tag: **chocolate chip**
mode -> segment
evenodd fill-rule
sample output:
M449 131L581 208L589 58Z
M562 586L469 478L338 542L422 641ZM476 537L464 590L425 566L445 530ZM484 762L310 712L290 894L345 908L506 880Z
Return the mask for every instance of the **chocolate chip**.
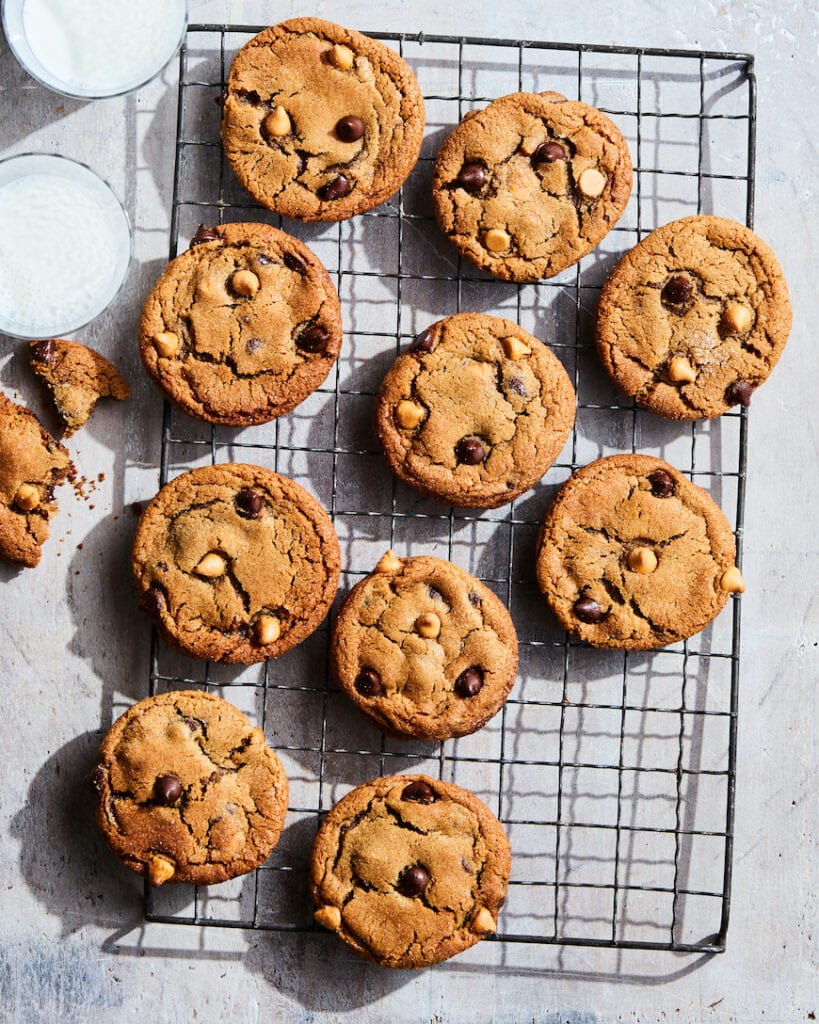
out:
M524 382L520 378L514 377L510 377L508 381L508 386L511 391L522 397L526 397L527 393Z
M354 142L360 139L364 135L365 127L363 120L359 117L355 115L349 115L340 119L335 126L335 133L340 140L346 142Z
M97 765L90 778L92 784L99 794L102 790L106 775L105 768L101 765Z
M482 600L480 595L475 592L470 592L468 595L468 599L471 605L477 608L482 606Z
M651 484L651 491L654 496L662 498L668 497L674 494L675 488L673 477L665 470L659 469L649 474L648 479Z
M219 239L219 235L214 228L210 228L203 224L200 224L190 243L190 247Z
M401 893L406 896L412 898L420 895L424 892L430 881L430 874L420 865L415 865L405 869L399 878L398 883L398 888Z
M329 339L329 335L327 330L319 324L312 324L305 329L299 336L296 341L297 347L307 352L314 353L319 353L325 350Z
M259 93L255 90L237 90L237 94L240 99L245 102L258 107L262 102Z
M605 616L602 608L593 598L581 598L574 604L574 611L577 618L586 623L593 624L600 622Z
M434 347L434 335L431 327L417 335L410 351L419 352L431 352Z
M547 141L540 144L533 153L531 158L533 164L544 163L549 163L568 160L568 156L567 152L563 146L556 142L552 141Z
M320 199L327 201L337 200L347 195L351 190L351 186L348 180L343 174L339 174L318 189L318 195Z
M261 253L262 254L258 254L257 259L258 264L264 266L268 265L274 262L273 258L265 254ZM287 256L285 256L285 264L287 261Z
M183 791L182 785L180 779L176 776L172 774L157 777L154 787L154 795L157 801L162 804L168 806L175 804L181 796Z
M303 274L306 268L305 263L298 257L294 254L289 252L284 252L283 261L286 267L292 271L301 274Z
M218 95L214 99L215 103L220 106L224 106L228 96L228 91L227 87L223 87L220 91Z
M379 673L373 669L369 668L365 668L360 671L355 681L355 688L362 696L371 697L380 695L383 691L383 687Z
M431 585L427 585L427 589L429 597L434 600L443 600L443 595L438 589Z
M160 617L165 605L165 598L162 590L155 586L150 586L142 598L142 604L145 609L152 617L156 618Z
M183 718L182 720L188 727L192 733L197 732L201 727L204 732L204 724L200 720L191 718Z
M689 302L693 294L693 285L689 279L681 275L677 275L670 278L662 290L662 299L666 304L676 306L684 305Z
M457 678L454 685L455 694L463 698L470 698L476 696L481 690L483 686L483 673L481 669L477 667L470 667L462 672Z
M434 791L424 780L415 780L407 785L402 792L401 796L403 800L421 803L422 804L430 804L434 802L436 798Z
M245 488L237 493L235 500L236 505L239 511L246 517L256 519L260 518L264 505L264 501L262 495L250 488Z
M727 402L732 405L740 403L747 408L750 404L753 388L752 384L745 380L737 380L726 389L725 396Z
M488 180L488 176L486 168L480 163L473 161L467 161L462 167L455 181L456 186L460 187L473 194L480 192L483 188Z
M246 349L249 354L254 354L262 348L264 343L261 338L250 338L246 343Z
M54 342L51 340L37 342L31 346L32 358L38 362L50 365L53 361L55 354Z
M456 446L455 451L457 459L461 463L469 465L476 465L482 463L486 454L486 450L482 442L478 439L474 437L465 437L460 440Z

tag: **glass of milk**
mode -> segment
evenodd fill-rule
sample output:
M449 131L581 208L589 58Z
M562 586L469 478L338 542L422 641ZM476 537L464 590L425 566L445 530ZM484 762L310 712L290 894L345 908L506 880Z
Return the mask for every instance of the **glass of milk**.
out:
M162 70L180 46L188 21L188 0L3 0L2 14L4 30L10 46L20 63L39 82L64 95L76 98L101 98L124 94L144 85Z
M84 165L57 155L25 154L0 161L0 333L27 339L58 337L79 329L100 314L115 298L127 275L132 256L132 237L128 215L109 185Z

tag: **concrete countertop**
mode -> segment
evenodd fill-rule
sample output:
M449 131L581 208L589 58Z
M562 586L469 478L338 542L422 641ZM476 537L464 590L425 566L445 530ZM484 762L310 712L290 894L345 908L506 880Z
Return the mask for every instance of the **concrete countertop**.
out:
M571 5L557 3L486 5L360 0L304 5L191 0L191 21L259 25L311 13L366 31L398 31L754 53L758 86L758 137L755 229L779 254L794 305L794 330L780 364L751 407L743 572L750 585L744 594L732 912L726 952L711 958L635 951L484 943L449 963L419 972L389 972L357 960L333 937L145 924L140 881L115 863L96 834L82 777L92 766L100 737L124 706L147 694L148 627L132 595L127 556L135 522L131 507L156 493L162 404L140 367L133 340L142 302L167 258L177 96L173 67L132 97L88 104L59 98L27 78L0 39L0 156L33 150L54 151L85 161L107 179L124 201L134 225L136 264L121 295L106 313L76 336L116 360L134 387L128 407L102 406L71 445L83 486L62 489L59 514L36 572L0 567L0 664L2 777L0 781L0 1020L20 1022L197 1021L525 1022L592 1024L614 1021L802 1022L819 1014L819 947L817 937L817 801L816 422L809 333L817 315L813 254L819 249L819 227L808 206L816 192L817 4L693 0L684 6L637 0ZM22 344L0 336L0 385L52 422L26 368Z

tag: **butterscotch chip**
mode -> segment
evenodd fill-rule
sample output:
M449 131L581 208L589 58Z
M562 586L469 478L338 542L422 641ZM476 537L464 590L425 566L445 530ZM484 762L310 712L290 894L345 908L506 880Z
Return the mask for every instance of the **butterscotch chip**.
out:
M669 379L676 383L689 383L695 381L697 377L697 372L688 360L683 357L679 356L673 358L669 364L668 373Z
M198 575L207 578L216 578L220 577L224 574L226 567L225 559L221 557L218 553L210 552L204 556L196 566L194 572Z
M28 484L22 484L17 490L14 497L14 504L23 511L30 511L35 508L40 504L40 494L38 489L32 485Z
M746 305L736 302L729 302L726 306L722 318L722 323L725 329L735 333L744 333L751 325L753 318L751 311Z
M728 593L744 593L746 588L744 580L739 569L735 566L731 566L725 571L720 580L720 589Z
M256 637L258 642L263 645L268 645L276 642L279 638L281 634L281 625L278 619L274 616L262 615L257 621L255 627Z
M456 785L421 775L386 776L359 786L334 806L324 820L314 843L311 865L312 895L321 915L347 944L366 959L391 968L421 967L445 960L470 947L495 928L495 920L505 898L511 863L509 843L499 821L478 797ZM338 917L328 918L331 907L338 911Z
M401 568L403 563L390 548L379 560L375 568L375 572L392 573L398 572Z
M404 399L397 403L395 417L399 426L405 429L413 429L421 423L426 416L426 411L424 407L415 402Z
M658 564L658 560L655 553L652 549L645 547L636 547L629 552L627 556L627 562L629 569L640 574L646 575L655 571Z
M505 230L493 228L486 231L483 236L483 242L485 246L490 252L497 253L504 252L509 248L511 240L509 235Z
M582 172L578 180L578 186L582 194L589 198L595 198L601 195L605 188L607 181L607 177L595 169L591 168Z
M329 930L334 931L338 930L341 924L341 912L339 908L334 906L321 906L314 913L314 919L321 925Z
M350 48L341 44L335 44L328 50L328 59L333 66L341 70L349 70L353 67L354 61L354 53Z
M137 702L114 723L101 745L95 780L99 795L97 822L110 846L125 865L158 885L171 881L204 884L216 883L249 872L263 862L277 843L285 820L288 791L286 775L276 754L266 745L262 731L253 727L243 714L223 699L201 691L174 691Z
M513 336L509 336L502 339L501 343L506 356L514 361L522 359L531 354L531 348L517 337Z
M441 629L441 621L437 614L426 612L417 618L415 622L415 628L417 633L421 636L429 639L436 638L440 635Z
M263 123L264 130L269 136L280 137L287 135L291 131L292 127L291 121L285 109L280 106L276 106L271 113L266 116Z
M167 331L160 331L153 339L153 343L159 355L165 358L169 358L176 354L179 349L180 342L179 337L176 333Z
M243 297L249 297L257 293L261 284L256 274L248 270L240 270L233 274L230 279L230 288L236 294Z

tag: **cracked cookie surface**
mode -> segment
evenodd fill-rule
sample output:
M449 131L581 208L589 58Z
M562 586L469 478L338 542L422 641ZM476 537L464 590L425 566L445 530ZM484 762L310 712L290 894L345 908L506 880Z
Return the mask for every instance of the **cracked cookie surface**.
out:
M223 464L186 472L165 486L143 511L135 534L132 565L142 605L148 611L168 644L193 657L248 664L279 656L316 630L329 610L337 590L340 568L340 552L337 537L328 515L314 497L292 480L255 465Z
M265 224L240 223L199 230L191 248L171 261L158 280L144 305L139 332L140 353L146 370L167 398L190 415L213 423L241 426L266 422L292 410L325 380L340 350L342 337L340 302L330 276L313 252L296 238Z
M455 564L429 556L399 558L389 551L379 562L374 572L359 582L348 594L334 623L331 645L331 665L344 692L378 728L390 735L408 739L439 740L466 735L480 728L501 709L514 683L518 661L517 635L507 608L489 588Z
M765 381L782 353L791 327L791 310L786 283L772 250L750 230L735 221L711 216L694 216L671 222L649 234L618 263L603 286L597 310L596 341L601 361L616 385L646 409L675 420L692 420L719 416L738 403L749 404L753 391Z
M33 568L40 562L42 545L49 536L49 522L57 512L57 504L54 498L54 488L64 481L71 467L68 451L43 428L33 413L13 402L0 392L0 558Z
M669 464L655 457L625 454L599 459L575 473L558 493L545 516L537 539L537 581L554 613L567 630L593 646L620 649L652 649L674 643L702 630L723 608L730 594L745 590L735 563L735 541L728 520L710 496Z
M416 339L411 348L399 356L385 377L376 404L375 418L376 432L390 468L401 480L431 497L461 507L491 508L506 504L537 483L558 456L571 431L575 416L575 393L565 369L548 347L511 321L485 314L463 313L436 322Z
M466 949L496 930L497 916L505 898L510 870L510 846L500 822L480 799L461 787L422 775L386 776L361 785L339 801L325 817L314 844L311 868L316 919L366 958L387 967L412 968L440 962Z
M616 125L597 109L554 93L518 93L498 98L483 109L469 113L442 145L435 166L433 180L434 209L441 229L464 256L479 267L502 279L523 282L552 277L594 249L623 213L631 192L632 166L627 145Z
M31 342L30 357L32 369L42 379L49 390L63 425L63 436L67 438L86 423L100 399L109 397L122 401L130 397L130 389L118 370L97 352L79 343L62 339Z
M423 98L417 81L406 61L382 43L323 19L304 17L274 25L249 41L238 53L230 68L222 122L222 139L226 155L239 181L260 203L286 217L304 220L339 221L383 203L397 191L418 159L424 126Z
M214 884L253 870L266 859L278 841L287 812L288 782L278 756L267 746L261 729L254 727L238 709L220 698L202 691L175 691L141 700L117 720L103 740L94 779L99 795L97 821L108 843L125 865L158 885L166 881Z

